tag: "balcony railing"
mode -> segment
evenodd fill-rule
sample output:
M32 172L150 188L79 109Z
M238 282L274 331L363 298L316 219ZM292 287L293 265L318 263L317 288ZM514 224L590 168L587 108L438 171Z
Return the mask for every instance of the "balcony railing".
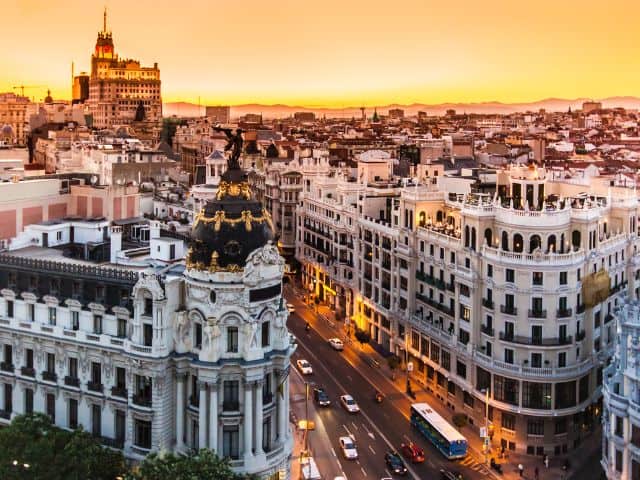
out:
M124 447L124 439L111 438L107 437L99 437L100 443L101 443L105 446L118 449L123 449Z
M88 391L89 390L95 392L101 392L103 391L103 387L102 383L98 382L90 381L87 384Z
M482 298L482 305L487 308L489 309L493 309L494 307L494 302L491 300Z
M12 363L8 362L1 362L0 365L0 370L7 372L13 373L15 369L14 365Z
M567 309L566 308L564 309L557 309L557 310L556 314L557 318L564 318L571 317L573 312L571 308Z
M34 377L35 377L35 369L32 367L21 367L21 373L23 376Z
M79 379L78 377L65 376L64 383L68 386L79 387L80 384Z
M485 334L490 336L494 336L495 330L494 332L494 328L489 327L485 325L481 325L481 332Z
M135 394L137 395L133 395L132 400L134 404L145 407L151 407L152 405L152 401L151 397L145 395Z
M57 380L57 374L53 372L48 371L44 371L43 370L42 375L43 380L52 382L56 382Z
M500 312L504 314L513 315L513 316L517 315L517 308L513 306L507 305L501 305L500 308Z
M508 342L526 345L553 346L567 345L572 343L572 336L550 338L534 337L530 337L519 335L511 335L501 331L499 335L500 340L506 341Z
M529 309L528 312L528 316L531 318L546 318L547 316L547 312L546 310L534 309Z
M122 386L116 386L118 385L111 387L111 395L116 397L127 398L128 394L128 392L126 388Z

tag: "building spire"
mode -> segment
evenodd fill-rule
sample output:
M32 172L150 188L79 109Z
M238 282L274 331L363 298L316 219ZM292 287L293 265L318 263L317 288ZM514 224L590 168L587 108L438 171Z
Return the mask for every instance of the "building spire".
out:
M105 5L104 9L103 18L103 32L106 33L107 33L107 9Z

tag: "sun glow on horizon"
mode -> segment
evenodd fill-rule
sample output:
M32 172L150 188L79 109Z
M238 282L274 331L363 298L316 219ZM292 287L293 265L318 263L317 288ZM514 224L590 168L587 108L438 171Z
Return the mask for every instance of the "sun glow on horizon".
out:
M640 14L640 4L614 0L605 5L594 0L555 2L544 0L526 4L496 0L460 2L444 5L434 1L402 0L398 2L328 1L304 4L287 0L275 4L246 0L240 6L219 1L183 0L178 9L170 2L110 0L107 4L116 51L122 57L139 59L143 65L160 64L163 102L180 101L203 104L284 104L312 108L331 108L420 103L498 102L511 103L535 101L551 97L573 98L636 95L640 81L640 41L634 23ZM0 61L0 91L12 91L14 86L26 85L25 94L40 100L50 88L55 98L70 98L71 61L75 61L75 72L88 71L96 35L102 26L102 5L70 0L46 7L36 0L21 0L4 5L3 44L17 44L16 48L6 49Z

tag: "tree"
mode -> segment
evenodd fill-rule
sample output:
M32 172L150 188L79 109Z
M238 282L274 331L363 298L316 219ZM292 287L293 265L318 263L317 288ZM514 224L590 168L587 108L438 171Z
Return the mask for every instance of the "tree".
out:
M0 430L0 478L12 480L16 479L27 480L39 478L51 480L82 479L111 480L125 472L124 458L121 452L104 447L88 433L81 430L69 431L63 430L53 425L49 417L39 413L15 417L9 426Z
M256 477L242 476L234 473L230 467L229 459L218 457L214 451L209 449L202 449L198 451L192 451L186 454L162 453L152 453L143 460L138 469L127 474L126 480L190 480L194 479L203 480L249 480Z
M392 372L399 367L400 363L400 359L395 355L389 355L391 356L387 357L387 362L389 367Z
M358 342L362 345L368 343L371 339L370 333L364 330L358 329L356 329L355 336Z

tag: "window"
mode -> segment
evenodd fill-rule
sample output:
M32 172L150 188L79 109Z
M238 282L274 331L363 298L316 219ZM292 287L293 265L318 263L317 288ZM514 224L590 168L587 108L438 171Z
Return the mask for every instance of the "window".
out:
M533 272L532 277L532 281L533 285L535 285L539 286L543 285L543 272Z
M567 422L566 418L561 418L563 419L557 419L555 423L554 429L554 433L557 435L563 434L567 433Z
M623 418L619 416L615 416L614 431L615 436L623 437Z
M199 321L194 323L195 326L194 331L195 339L194 346L199 349L202 348L202 325Z
M270 344L270 321L266 321L262 323L261 328L261 344L263 348L269 346Z
M12 345L8 344L5 344L3 350L3 362L8 365L12 365L13 363L13 349Z
M514 363L514 350L506 348L504 350L504 359L505 363L512 364Z
M31 303L30 303L27 305L28 309L28 321L33 322L35 321L35 305Z
M144 310L143 315L148 316L152 316L153 304L153 299L151 298L145 298L144 301Z
M117 337L122 338L126 338L127 336L127 320L122 318L118 318L117 321Z
M529 419L527 423L527 433L530 435L535 435L540 436L544 435L544 419Z
M513 269L506 269L505 272L505 281L509 283L514 283L515 276L514 271Z
M153 330L153 329L152 325L148 323L144 323L143 326L143 345L146 346L152 346Z
M151 422L142 420L136 419L134 425L134 442L135 446L145 449L151 449Z
M48 321L49 325L54 326L56 325L56 313L57 309L54 307L49 307L48 310Z
M126 372L125 368L121 367L116 367L115 372L116 373L115 378L115 386L119 389L125 389L126 387Z
M101 364L97 362L91 362L91 382L97 384L101 384Z
M101 437L101 423L102 419L101 415L102 409L101 405L93 404L91 408L92 412L91 414L92 418L92 428L91 432L93 436L97 437Z
M238 352L238 327L227 327L227 352L234 353Z
M456 372L459 377L466 379L466 364L458 360L457 361L456 368Z
M559 284L562 285L567 285L568 281L567 280L567 272L560 272L559 279Z
M102 316L100 315L94 315L93 320L93 332L98 335L103 333L102 332Z
M640 426L634 425L636 424L631 424L631 442L634 446L639 447L640 447Z
M55 394L50 393L46 395L46 414L50 417L51 421L55 424Z
M501 424L502 428L509 430L515 431L515 427L516 419L515 415L504 412L503 411L501 418Z
M535 368L541 368L542 366L542 354L540 353L531 353L531 366Z
M490 278L494 277L493 276L493 265L489 264L487 266L487 276Z
M450 370L450 353L446 350L443 349L441 352L441 366L448 371Z
M498 375L494 375L494 398L499 401L503 401L513 405L518 405L519 401L519 386L517 380Z
M472 408L473 408L474 404L474 398L470 393L465 391L464 393L463 391L463 398L464 404Z
M8 414L12 413L13 410L12 405L12 398L13 393L12 386L11 384L4 384L4 397L5 401L4 406L4 412Z
M238 426L223 426L223 457L227 457L233 459L239 459L239 430Z
M115 438L120 444L124 444L125 439L126 423L126 416L124 411L120 410L116 410L115 415Z
M69 428L74 429L78 428L78 400L71 398L68 405L69 413Z
M72 330L76 331L79 330L79 311L71 311L71 326Z
M562 352L558 353L558 367L561 368L566 367L566 352Z
M33 368L33 349L26 349L25 352L25 359L26 367L29 368Z
M55 374L55 354L51 353L47 353L46 356L46 372L48 373Z
M616 471L621 473L623 469L623 452L617 449L615 451L615 467Z
M68 376L73 379L77 379L78 377L78 362L77 358L70 357L68 361Z
M6 316L9 318L13 318L14 314L14 302L11 300L7 300L6 305Z
M239 410L239 381L235 380L229 380L224 382L223 387L223 410L230 411Z
M522 406L527 408L544 409L551 409L551 383L542 383L528 382L524 381L522 384L523 392Z
M465 345L466 345L469 343L470 337L469 332L463 329L460 329L459 332L459 341Z
M26 388L24 392L25 404L25 413L28 414L32 414L33 412L33 390L29 388Z

